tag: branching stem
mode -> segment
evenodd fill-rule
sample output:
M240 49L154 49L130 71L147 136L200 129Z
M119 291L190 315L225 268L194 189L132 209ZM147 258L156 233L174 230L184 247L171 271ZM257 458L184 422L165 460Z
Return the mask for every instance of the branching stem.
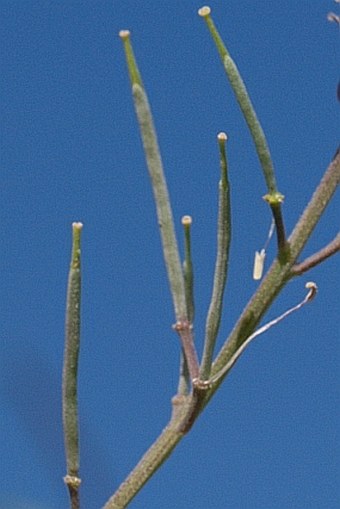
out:
M282 195L277 191L272 162L266 140L238 71L227 51L209 16L211 10L206 7L200 10L200 14L204 16L218 48L224 65L253 137L268 188L268 193L265 198L273 212L278 237L279 253L257 290L248 303L218 355L212 366L210 377L214 383L200 380L196 350L193 343L192 325L188 319L183 279L172 221L172 217L155 134L150 111L139 73L134 60L132 49L129 45L127 31L121 34L125 44L135 103L141 129L143 141L156 201L158 217L161 227L163 246L177 320L175 327L180 336L193 386L192 395L178 394L173 400L173 412L169 423L156 441L144 455L138 464L106 504L104 509L124 509L153 474L167 458L213 396L232 366L240 356L251 340L272 323L266 325L254 332L267 310L289 280L301 272L301 264L304 271L326 258L325 249L322 255L314 255L314 263L306 261L296 265L296 261L333 195L340 181L340 152L338 151L289 238L286 242L281 210ZM335 243L327 252L329 256L337 251L338 239ZM312 295L310 294L303 301L292 309L297 309L309 301ZM276 323L293 311L290 310L274 321Z
M118 489L105 506L104 509L124 509L147 481L156 471L191 427L223 381L227 373L220 376L223 369L232 359L241 346L254 332L259 322L275 298L285 285L293 276L292 267L330 200L340 180L340 152L330 165L290 237L291 246L294 257L290 262L283 265L279 260L275 260L267 273L258 289L249 302L213 364L211 377L219 376L217 380L211 387L208 383L204 388L198 383L194 388L193 394L176 398L176 411L173 411L173 416L168 425L131 473Z
M295 264L292 268L292 273L295 275L300 275L321 263L331 256L335 254L340 251L340 232L330 243L320 250L304 260L303 262Z

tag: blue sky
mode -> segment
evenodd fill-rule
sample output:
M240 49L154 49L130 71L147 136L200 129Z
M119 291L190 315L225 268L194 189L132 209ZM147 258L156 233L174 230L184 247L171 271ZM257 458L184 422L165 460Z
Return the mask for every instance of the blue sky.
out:
M85 509L99 509L167 423L177 383L179 344L171 328L174 318L161 251L154 206L133 108L119 29L131 29L135 51L153 109L181 247L180 216L193 215L192 245L195 266L197 346L201 352L205 316L209 303L215 254L217 184L219 175L216 133L227 131L232 203L233 241L219 347L258 284L251 277L254 252L263 246L270 222L270 212L261 198L266 190L252 143L203 20L196 13L201 4L195 1L59 1L1 0L1 144L2 198L0 206L2 236L1 279L1 366L0 509L59 509L69 505L62 479L65 469L61 423L61 380L66 282L70 253L72 221L83 221L83 261L82 342L80 360L80 389L82 502ZM267 315L269 320L305 297L304 282L313 280L320 286L317 300L258 339L246 352L188 436L134 501L130 508L195 509L337 508L340 500L339 399L339 314L338 260L336 256L306 275L291 281ZM284 212L287 230L291 230L336 150L339 137L339 105L335 97L339 74L339 33L325 18L337 5L327 0L274 2L210 1L215 22L239 66L267 135L275 165L279 189L285 194ZM335 197L305 250L306 257L331 240L337 232L340 204ZM276 250L273 244L268 251L269 262Z

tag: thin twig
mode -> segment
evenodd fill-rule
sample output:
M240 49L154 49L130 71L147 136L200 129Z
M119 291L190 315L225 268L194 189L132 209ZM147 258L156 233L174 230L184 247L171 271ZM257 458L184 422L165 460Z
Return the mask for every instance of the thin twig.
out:
M234 354L225 366L210 380L210 384L216 383L228 373L234 365L244 351L254 339L268 330L272 327L276 325L292 313L298 310L306 304L312 300L313 300L317 292L317 287L315 283L310 282L305 285L309 289L308 293L302 301L279 316L261 327L245 340L239 348Z
M292 273L295 275L300 275L321 263L328 258L333 255L340 251L340 232L330 243L320 250L304 260L304 261L294 265L292 268Z
M186 360L191 381L196 380L199 376L199 365L198 358L193 338L193 326L190 321L186 320L178 320L173 326L173 328L178 334L180 338L183 350L185 354Z
M70 497L71 509L79 509L80 505L79 496L79 487L81 481L79 477L79 440L78 417L77 386L78 361L80 342L80 310L81 288L81 255L80 246L82 223L73 223L72 228L73 232L72 253L68 281L67 295L66 318L65 346L64 359L62 393L64 434L67 468L67 474L64 478L64 482L68 486Z

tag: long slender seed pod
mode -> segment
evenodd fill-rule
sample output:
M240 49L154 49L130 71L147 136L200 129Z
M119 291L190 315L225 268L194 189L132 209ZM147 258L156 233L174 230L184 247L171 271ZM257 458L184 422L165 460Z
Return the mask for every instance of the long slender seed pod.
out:
M221 179L219 183L218 227L217 230L217 253L216 260L212 295L206 322L206 326L204 348L200 372L200 378L205 381L209 378L215 344L220 324L222 312L223 299L227 276L231 231L230 193L229 188L227 159L225 146L227 138L226 133L219 133L218 138L220 157Z
M66 317L65 346L63 372L62 395L64 436L67 468L67 474L64 478L65 483L68 487L69 491L72 509L79 509L79 487L81 481L79 477L79 437L78 414L77 389L78 361L80 342L80 312L81 290L81 239L82 223L77 222L72 225L73 236L71 262L68 279L67 294Z
M130 39L130 32L126 30L120 32L120 36L123 41L132 88L133 98L139 124L148 168L154 195L163 248L164 257L170 285L171 292L174 304L176 319L179 320L186 318L186 307L184 283L178 247L176 238L170 201L155 129L151 111L148 100L134 55Z

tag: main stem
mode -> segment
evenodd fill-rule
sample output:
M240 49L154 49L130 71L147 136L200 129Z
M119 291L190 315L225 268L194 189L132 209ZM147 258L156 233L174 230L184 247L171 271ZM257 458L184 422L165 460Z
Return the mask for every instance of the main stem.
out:
M181 431L181 424L189 411L190 396L176 396L173 403L174 407L173 416L159 437L144 455L134 469L120 486L113 496L108 500L103 509L124 509L140 490L149 479L168 457L185 434Z

